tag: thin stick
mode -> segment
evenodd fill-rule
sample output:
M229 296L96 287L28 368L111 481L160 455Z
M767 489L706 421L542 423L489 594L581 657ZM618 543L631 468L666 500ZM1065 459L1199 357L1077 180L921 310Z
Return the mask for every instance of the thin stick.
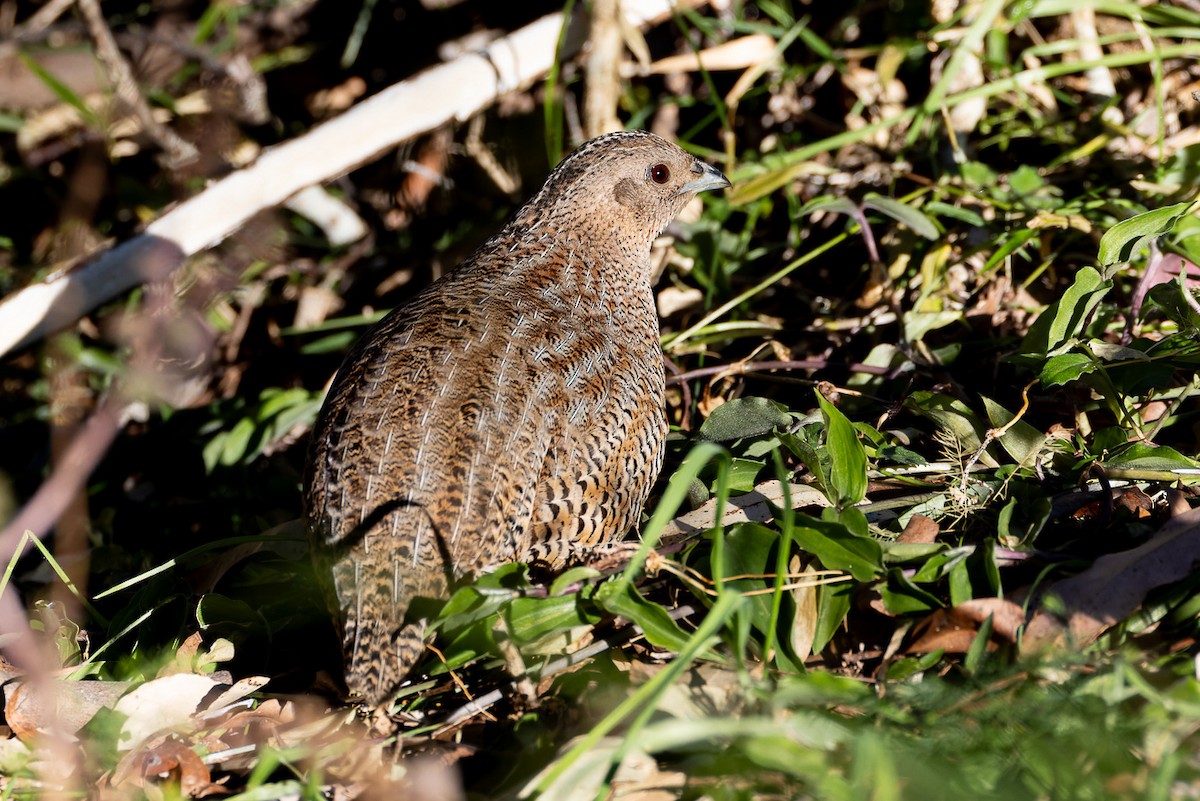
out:
M180 137L169 128L155 120L152 111L141 93L133 76L132 70L117 46L112 33L105 21L97 0L78 0L78 6L96 46L96 52L107 73L116 94L134 113L146 132L166 153L166 166L176 168L194 161L199 155L195 146Z

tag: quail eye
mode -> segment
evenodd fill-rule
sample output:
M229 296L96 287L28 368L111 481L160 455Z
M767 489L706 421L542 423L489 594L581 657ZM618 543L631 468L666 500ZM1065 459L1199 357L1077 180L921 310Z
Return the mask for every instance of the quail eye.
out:
M665 184L670 178L670 171L666 164L659 163L653 166L650 170L650 177L656 184Z

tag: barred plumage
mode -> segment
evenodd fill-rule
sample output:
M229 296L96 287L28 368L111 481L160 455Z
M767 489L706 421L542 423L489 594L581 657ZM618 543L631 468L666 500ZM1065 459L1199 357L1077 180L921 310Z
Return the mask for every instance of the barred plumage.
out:
M660 137L640 131L605 135L583 145L554 170L542 188L503 229L467 260L379 323L351 350L333 382L312 436L305 486L306 513L314 555L331 580L343 636L347 686L371 705L387 701L412 668L423 647L424 623L408 614L414 598L443 599L454 580L515 560L540 559L560 568L582 549L622 538L635 524L662 464L665 433L664 382L649 264L651 242L697 192L729 185L724 176Z

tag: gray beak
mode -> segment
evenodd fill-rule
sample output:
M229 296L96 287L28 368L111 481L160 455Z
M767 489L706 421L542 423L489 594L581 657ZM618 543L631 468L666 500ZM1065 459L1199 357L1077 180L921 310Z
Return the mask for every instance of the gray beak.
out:
M731 183L722 172L710 165L697 161L692 169L699 177L685 184L678 190L677 195L694 194L704 191L730 187Z

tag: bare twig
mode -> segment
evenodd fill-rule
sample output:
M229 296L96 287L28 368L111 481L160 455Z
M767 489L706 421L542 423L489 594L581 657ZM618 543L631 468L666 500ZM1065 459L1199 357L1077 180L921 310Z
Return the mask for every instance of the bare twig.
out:
M166 166L176 168L194 161L199 155L195 146L180 137L169 128L155 120L152 111L141 93L133 76L132 70L117 46L112 33L104 19L97 0L78 0L78 6L96 46L97 55L105 69L117 95L135 114L146 132L166 153Z
M12 36L13 41L23 41L36 37L57 20L72 4L75 0L49 0L13 31Z

